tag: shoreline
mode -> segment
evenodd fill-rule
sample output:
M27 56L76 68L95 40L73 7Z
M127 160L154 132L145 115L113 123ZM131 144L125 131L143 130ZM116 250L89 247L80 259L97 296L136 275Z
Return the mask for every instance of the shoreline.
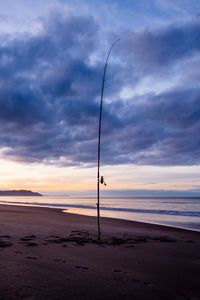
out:
M140 299L144 300L199 299L200 293L199 281L200 273L200 236L199 232L139 222L102 217L101 221L102 229L102 238L100 243L97 238L96 217L67 213L63 213L61 209L54 209L43 207L32 207L13 205L0 205L0 300L31 299L55 300L66 299L112 299Z
M61 211L65 214L70 214L83 216L95 218L97 217L93 215L70 212L68 211L70 208L67 209L67 208L64 209L60 207L47 206L37 205L24 204L20 203L21 204L7 203L3 203L5 204L0 203L0 206L5 206L24 207L30 207L30 208L34 207L43 209L48 208L46 209L51 209ZM167 227L177 229L200 233L200 230L195 229L191 228L177 227L174 225L161 224L159 223L141 221L135 220L131 220L123 218L118 218L106 216L100 216L101 219L105 219L103 218L109 219L126 221L152 225Z
M103 219L110 219L114 221L118 221L117 220L121 221L125 221L130 222L137 223L145 225L150 225L162 227L166 227L172 229L184 231L189 231L193 232L198 233L200 234L200 230L198 230L187 228L176 227L171 225L162 224L150 222L141 221L125 219L121 218L108 217L104 216L100 216L100 220ZM84 216L89 217L96 218L96 216L94 216L83 214L75 213L71 212L67 212L67 210L68 209L62 210L64 209L61 209L63 213L71 214L79 216ZM51 210L51 208L54 209L53 207L49 207Z

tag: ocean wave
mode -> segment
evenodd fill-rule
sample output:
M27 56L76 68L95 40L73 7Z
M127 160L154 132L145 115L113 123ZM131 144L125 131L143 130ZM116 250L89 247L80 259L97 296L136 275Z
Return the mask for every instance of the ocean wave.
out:
M134 208L114 207L109 207L103 206L99 208L103 211L111 211L133 213L153 214L162 215L186 216L195 217L200 217L200 211L196 211L180 210L181 211L175 210L171 210L151 209L138 209ZM93 210L96 209L96 206L90 205L71 204L57 203L46 203L30 202L10 201L0 201L0 203L5 204L27 205L34 206L50 207L66 209L72 208L81 209L89 209Z

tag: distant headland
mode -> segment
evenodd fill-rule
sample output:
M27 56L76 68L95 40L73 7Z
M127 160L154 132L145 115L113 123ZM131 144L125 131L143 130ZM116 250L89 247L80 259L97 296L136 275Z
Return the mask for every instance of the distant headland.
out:
M7 190L3 191L0 191L0 196L43 196L42 194L35 192L33 192L29 190Z

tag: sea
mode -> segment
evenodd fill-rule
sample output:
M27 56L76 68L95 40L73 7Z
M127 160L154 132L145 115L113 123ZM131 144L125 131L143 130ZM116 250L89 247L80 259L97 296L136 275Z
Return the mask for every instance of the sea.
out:
M140 197L102 197L100 200L100 211L101 217L106 217L129 220L138 221L148 223L159 224L178 228L182 228L190 230L200 231L200 198L172 198ZM96 216L96 197L83 197L59 196L27 197L16 196L18 197L0 196L0 204L35 206L42 207L59 208L66 212L92 216Z

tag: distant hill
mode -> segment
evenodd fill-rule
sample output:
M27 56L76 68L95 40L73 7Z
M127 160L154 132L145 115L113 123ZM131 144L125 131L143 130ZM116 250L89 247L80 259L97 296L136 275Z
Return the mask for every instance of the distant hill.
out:
M8 190L4 191L0 191L0 196L43 196L42 194L35 192L33 192L29 190Z

